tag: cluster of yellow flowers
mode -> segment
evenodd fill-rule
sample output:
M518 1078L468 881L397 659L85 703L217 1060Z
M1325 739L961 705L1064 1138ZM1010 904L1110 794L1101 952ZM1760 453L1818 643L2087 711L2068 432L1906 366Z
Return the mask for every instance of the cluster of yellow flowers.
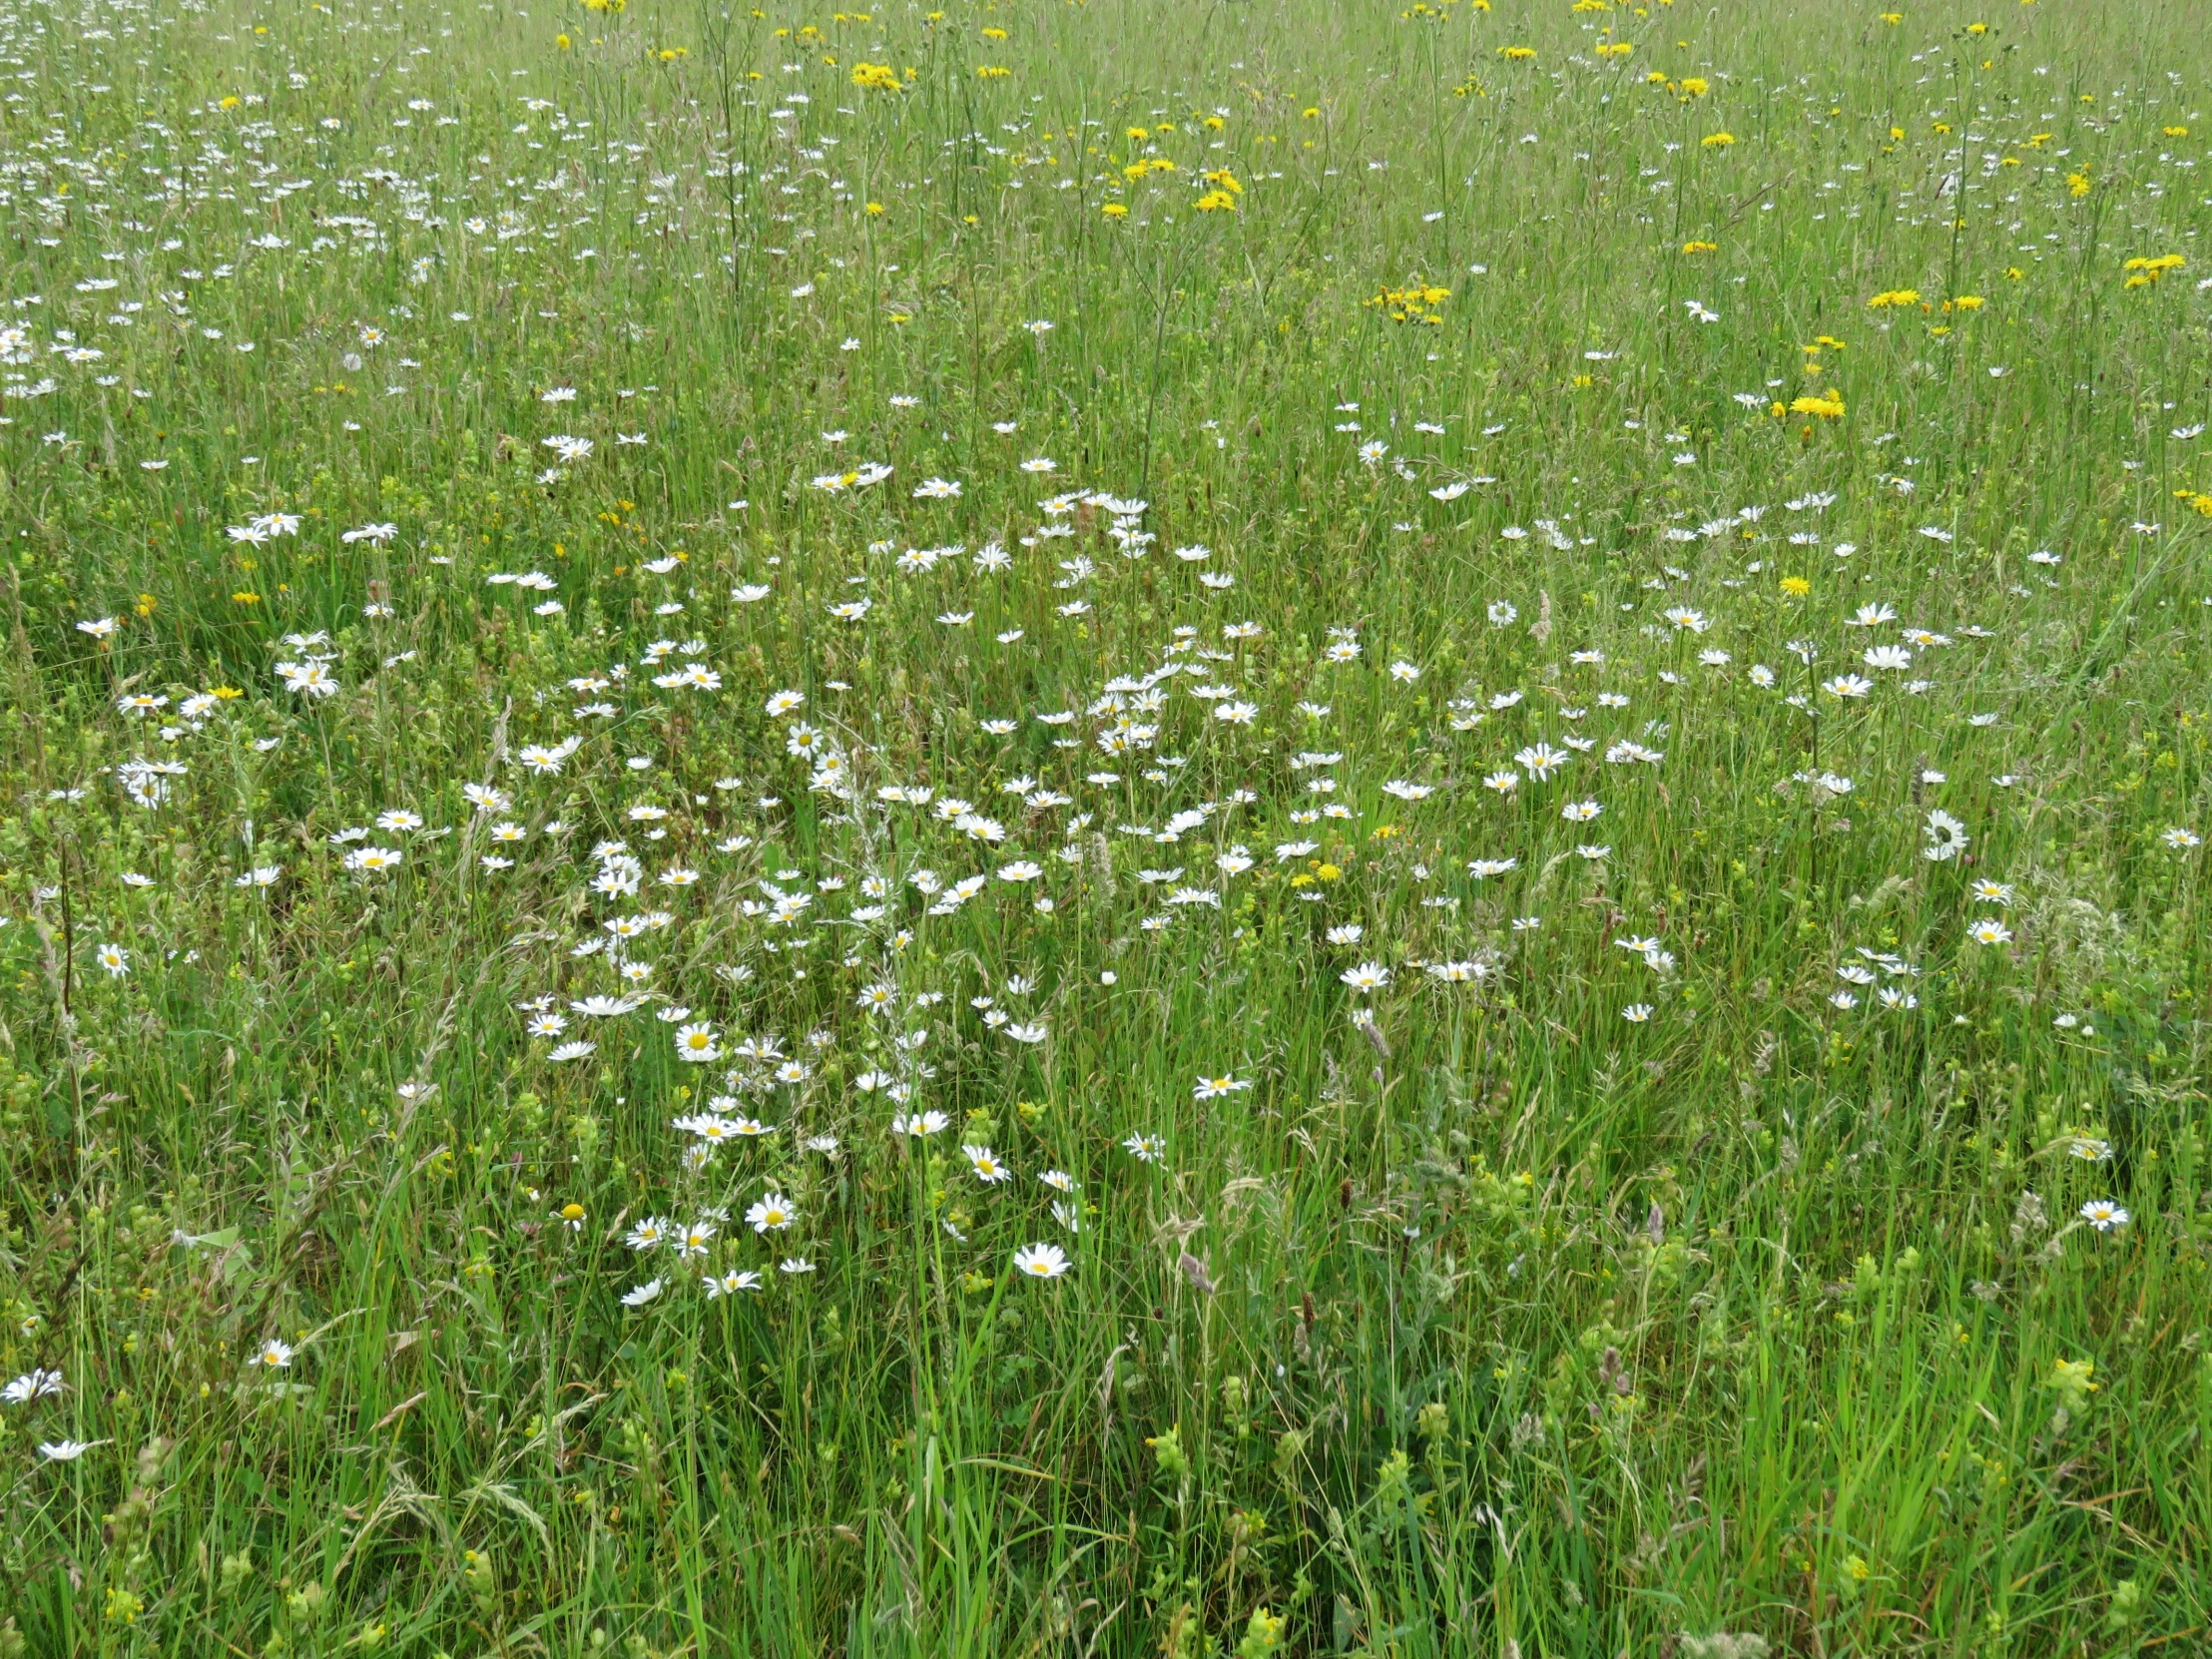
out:
M1195 205L1200 212L1235 211L1237 204L1236 198L1242 195L1244 188L1231 171L1225 168L1206 172L1203 176L1204 181L1213 188L1199 197Z
M1450 289L1428 283L1416 278L1403 288L1384 287L1366 301L1367 305L1383 309L1392 321L1440 324L1443 320L1437 308L1450 295Z
M1841 391L1831 386L1825 395L1807 395L1796 398L1788 406L1788 412L1819 417L1825 419L1841 419L1847 411ZM1783 412L1779 403L1774 407L1777 414Z
M2125 263L2123 270L2127 275L2123 285L2129 289L2155 284L2170 271L2182 269L2186 264L2185 258L2177 253L2160 256L2132 258Z

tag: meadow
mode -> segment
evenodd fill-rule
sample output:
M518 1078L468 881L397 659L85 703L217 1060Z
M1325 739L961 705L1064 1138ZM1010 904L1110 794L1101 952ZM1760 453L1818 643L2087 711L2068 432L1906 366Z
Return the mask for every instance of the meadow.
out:
M2180 1L936 0L844 11L715 0L0 0L0 1656L994 1656L1089 1659L2182 1655L2212 1650L2212 1170L2207 1163L2212 688L2212 43Z

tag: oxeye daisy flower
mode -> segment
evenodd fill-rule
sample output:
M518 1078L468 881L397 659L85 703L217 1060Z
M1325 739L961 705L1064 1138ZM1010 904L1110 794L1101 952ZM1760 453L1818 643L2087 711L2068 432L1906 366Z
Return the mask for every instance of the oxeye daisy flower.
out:
M1924 826L1927 843L1922 849L1924 858L1934 862L1945 862L1957 857L1971 842L1960 822L1945 812L1935 810L1928 813Z
M62 1391L65 1385L62 1372L35 1368L30 1372L18 1377L0 1389L0 1402L11 1404L22 1404Z
M633 1250L642 1253L653 1251L668 1243L673 1231L672 1224L664 1217L649 1216L635 1223L625 1238L625 1243Z
M961 1151L977 1178L987 1184L999 1184L1012 1180L1012 1172L987 1145L962 1145Z
M704 1063L718 1060L722 1054L712 1027L704 1023L694 1023L680 1026L675 1037L678 1059L693 1063Z
M1524 770L1532 780L1543 782L1554 772L1571 763L1574 758L1570 753L1555 749L1548 743L1540 742L1517 751L1513 758L1515 764Z
M745 1219L758 1235L771 1231L789 1229L798 1219L796 1211L782 1193L771 1191L749 1207Z
M1014 1272L1024 1277L1039 1279L1056 1279L1065 1275L1071 1270L1072 1264L1060 1247L1047 1243L1033 1243L1015 1252L1013 1259Z

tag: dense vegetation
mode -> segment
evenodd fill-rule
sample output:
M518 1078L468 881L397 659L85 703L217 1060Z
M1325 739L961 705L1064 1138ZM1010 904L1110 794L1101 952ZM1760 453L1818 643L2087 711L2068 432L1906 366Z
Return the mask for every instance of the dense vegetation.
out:
M7 638L0 768L0 1654L803 1655L2181 1655L2211 1641L2212 1180L2205 1149L2212 347L2203 16L2160 0L1942 4L1016 0L847 13L738 4L0 4L0 476Z

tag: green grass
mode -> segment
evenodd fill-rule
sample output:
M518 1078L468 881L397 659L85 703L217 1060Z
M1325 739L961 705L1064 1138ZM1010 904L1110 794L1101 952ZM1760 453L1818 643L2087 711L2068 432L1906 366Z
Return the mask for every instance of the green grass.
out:
M2212 1172L2205 1169L2212 361L2212 127L2201 16L2164 0L1868 6L951 4L844 14L720 6L15 6L0 12L6 711L0 730L0 1368L66 1385L0 1408L0 1654L1426 1656L2184 1655L2212 1644ZM676 1117L763 1124L701 1162ZM629 1241L724 1214L695 1258ZM1071 1271L1025 1278L1014 1253L1043 1240ZM757 1234L747 1209L773 1192L799 1219Z

